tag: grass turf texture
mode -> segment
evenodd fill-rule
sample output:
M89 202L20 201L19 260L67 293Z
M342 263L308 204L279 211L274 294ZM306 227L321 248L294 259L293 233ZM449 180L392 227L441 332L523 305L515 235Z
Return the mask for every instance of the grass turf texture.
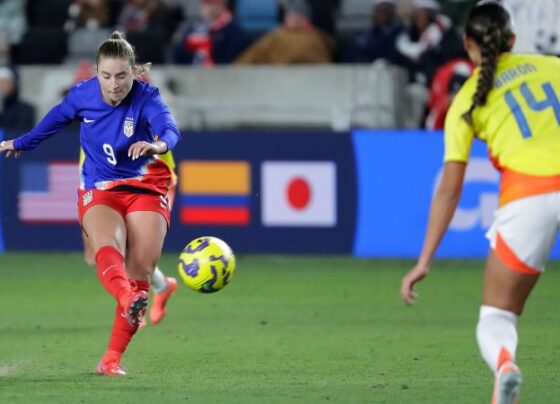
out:
M436 261L430 278L420 286L421 299L414 308L405 308L398 296L400 279L412 262L359 260L346 257L280 257L240 256L234 281L223 291L210 295L198 294L181 285L170 303L168 317L159 325L139 330L122 362L129 375L124 378L103 378L92 373L105 348L115 305L97 281L94 271L85 267L79 254L11 254L0 256L0 402L13 403L63 402L136 403L168 402L211 403L478 403L490 401L493 377L480 358L474 337L481 291L482 263L477 261ZM537 287L519 324L520 340L518 363L524 371L523 402L552 403L560 397L558 353L560 346L557 290L560 274L553 263ZM160 264L166 274L176 275L176 256L164 256Z

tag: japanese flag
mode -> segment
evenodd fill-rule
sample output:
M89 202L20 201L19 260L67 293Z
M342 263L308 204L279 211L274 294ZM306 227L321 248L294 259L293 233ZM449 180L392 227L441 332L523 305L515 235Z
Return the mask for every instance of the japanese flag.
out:
M337 222L336 211L336 164L331 161L310 162L276 161L264 161L261 166L262 216L262 221L265 226L323 227L335 227Z

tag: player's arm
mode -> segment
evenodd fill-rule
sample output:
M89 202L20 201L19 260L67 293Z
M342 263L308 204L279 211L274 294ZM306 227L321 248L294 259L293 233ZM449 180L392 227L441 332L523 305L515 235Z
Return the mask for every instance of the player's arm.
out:
M20 152L20 151L15 149L14 146L14 140L12 139L13 140L8 140L0 142L0 153L5 152L6 152L6 157L10 157L13 156L17 158L19 156Z
M431 203L429 219L423 247L418 261L418 265L426 267L430 264L432 258L439 244L449 225L458 204L461 195L466 166L465 162L447 162L444 166L442 179L437 188Z
M400 294L406 304L412 304L417 296L414 290L414 285L429 273L429 266L438 246L450 223L459 201L464 180L466 166L469 156L474 134L473 129L461 116L463 112L467 110L471 98L462 89L454 100L446 118L445 129L445 147L444 166L442 178L433 197L430 209L428 224L422 250L416 265L402 280Z
M169 109L162 99L157 90L156 89L147 101L144 110L146 114L146 118L150 125L158 135L157 140L151 143L143 141L132 144L128 151L128 155L134 160L141 156L157 154L162 154L174 148L180 138L180 132L174 119Z
M23 135L15 139L4 141L0 145L0 153L6 151L6 157L9 157L13 155L17 157L21 151L31 150L38 146L42 142L58 132L67 125L73 119L69 119L60 111L60 105L57 105L47 114L35 128Z
M446 162L444 168L443 175L432 200L427 229L422 250L417 263L413 269L403 278L401 288L401 296L407 305L414 302L416 295L414 288L415 283L422 279L428 274L430 263L452 219L460 198L463 184L466 166L465 162Z
M42 142L57 133L69 124L73 119L73 117L70 118L62 112L61 103L50 110L47 114L35 128L14 140L14 144L15 150L31 150L38 146Z
M76 90L72 89L67 95L62 102L51 109L39 123L30 131L15 139L4 141L0 147L0 152L6 151L7 158L13 154L17 157L20 151L32 150L45 140L57 133L71 122L75 118L76 112L74 105L74 97L76 97Z

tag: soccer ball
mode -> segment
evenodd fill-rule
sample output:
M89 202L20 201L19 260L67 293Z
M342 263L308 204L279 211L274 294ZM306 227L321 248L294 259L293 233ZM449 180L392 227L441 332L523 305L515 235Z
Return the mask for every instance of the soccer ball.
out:
M231 249L224 241L218 238L209 236L203 236L195 239L187 244L181 253L179 258L178 271L185 284L190 288L196 291L204 293L211 293L219 291L229 283L234 275L235 267L235 258Z

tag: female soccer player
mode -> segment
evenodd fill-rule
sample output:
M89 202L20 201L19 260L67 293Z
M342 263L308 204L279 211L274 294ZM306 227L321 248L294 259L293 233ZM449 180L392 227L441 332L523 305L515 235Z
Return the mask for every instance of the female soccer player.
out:
M121 357L144 317L150 286L149 280L161 254L162 245L169 225L169 207L166 195L173 177L170 168L157 156L173 148L179 140L180 133L174 120L156 88L134 79L150 66L137 65L133 49L120 32L114 32L99 48L97 56L97 76L75 85L59 105L55 106L34 129L18 138L0 143L0 152L7 151L7 156L18 155L21 151L30 150L74 120L81 121L80 142L85 154L85 160L81 170L81 183L78 192L78 209L81 226L93 245L99 281L117 302L112 331L108 347L97 368L99 374L111 376L125 374L120 364Z
M515 363L517 340L516 322L529 295L543 270L560 224L560 100L560 60L554 57L531 55L517 55L509 53L515 41L509 13L496 1L478 2L469 13L465 31L464 44L471 60L478 66L473 75L463 86L451 106L445 125L445 163L443 177L432 202L424 245L416 266L402 279L401 296L407 304L413 303L416 296L414 285L428 274L430 262L458 204L473 136L487 141L490 158L502 175L499 196L500 205L493 224L487 235L491 246L485 270L483 299L477 330L477 338L483 359L495 373L494 403L513 403L519 395L522 375Z

